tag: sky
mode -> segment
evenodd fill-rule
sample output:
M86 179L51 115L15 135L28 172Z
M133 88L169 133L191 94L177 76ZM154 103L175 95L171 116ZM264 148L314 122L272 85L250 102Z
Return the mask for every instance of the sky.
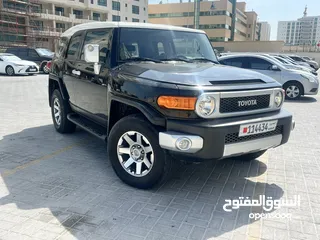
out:
M247 10L249 11L254 10L258 15L259 21L266 21L270 23L271 27L271 40L276 40L277 34L277 27L278 21L283 21L296 20L303 16L304 9L307 4L308 10L308 16L320 16L320 0L244 0L247 4ZM163 3L170 2L168 3L179 2L179 0L163 0ZM149 0L149 3L159 3L161 0ZM184 0L182 1L186 2L189 0ZM241 2L241 0L236 1Z

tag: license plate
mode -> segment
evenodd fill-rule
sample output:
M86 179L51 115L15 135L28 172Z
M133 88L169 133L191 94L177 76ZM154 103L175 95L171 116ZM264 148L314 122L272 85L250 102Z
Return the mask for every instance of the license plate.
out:
M261 122L257 123L240 125L239 137L251 135L263 133L273 131L276 129L277 123L279 121L275 120L273 121L269 121Z
M33 72L37 71L37 69L29 69L29 71Z

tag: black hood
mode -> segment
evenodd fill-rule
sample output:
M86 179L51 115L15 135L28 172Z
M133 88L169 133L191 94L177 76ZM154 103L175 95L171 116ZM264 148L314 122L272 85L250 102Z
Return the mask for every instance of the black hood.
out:
M215 82L223 83L234 82L244 80L242 81L252 80L259 81L263 83L272 83L276 80L265 75L252 71L239 68L221 65L216 65L209 63L175 63L177 64L169 63L128 63L121 66L122 73L132 75L146 79L149 79L155 81L170 83L174 83L179 85L200 86L207 86L215 84Z

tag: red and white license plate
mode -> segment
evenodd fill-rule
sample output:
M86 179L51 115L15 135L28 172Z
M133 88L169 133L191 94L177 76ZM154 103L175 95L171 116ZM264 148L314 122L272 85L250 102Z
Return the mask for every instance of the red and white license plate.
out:
M239 137L251 135L263 133L273 131L276 129L277 124L278 120L274 120L272 121L268 121L256 123L240 125Z

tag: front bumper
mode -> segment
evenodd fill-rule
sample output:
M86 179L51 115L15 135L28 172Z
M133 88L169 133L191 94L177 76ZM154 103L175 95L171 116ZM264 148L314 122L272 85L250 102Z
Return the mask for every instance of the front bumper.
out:
M39 68L36 66L15 66L15 73L18 74L34 74L39 73Z
M320 78L318 76L318 82L314 82L310 83L310 82L305 86L303 87L305 88L304 91L304 95L316 95L318 93L319 89L319 82Z
M183 159L195 161L200 161L212 159L220 159L228 157L235 156L267 149L279 146L287 142L291 131L294 128L295 124L290 113L284 110L279 110L281 111L234 118L230 118L210 120L167 120L167 131L159 133L159 143L161 147L169 151L171 154ZM277 127L282 130L273 135L267 136L265 135L258 138L246 141L241 141L233 143L226 143L226 137L228 134L239 133L240 125L273 120L278 120ZM177 140L185 137L189 138L192 143L191 148L187 151L179 150L176 145Z

